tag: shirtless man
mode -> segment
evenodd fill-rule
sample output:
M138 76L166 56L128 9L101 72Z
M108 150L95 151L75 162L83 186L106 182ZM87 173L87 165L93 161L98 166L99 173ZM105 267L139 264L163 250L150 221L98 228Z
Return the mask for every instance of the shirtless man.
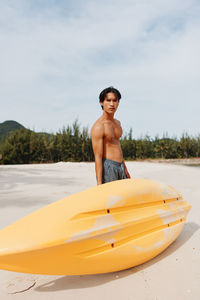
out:
M112 181L121 179L130 178L130 175L123 159L123 155L119 139L122 135L122 130L120 122L116 119L114 119L114 115L118 107L121 96L120 92L116 89L112 87L108 87L101 92L99 96L99 101L102 108L103 112L102 116L96 121L92 127L91 132L92 143L95 160L95 169L96 173L97 185Z

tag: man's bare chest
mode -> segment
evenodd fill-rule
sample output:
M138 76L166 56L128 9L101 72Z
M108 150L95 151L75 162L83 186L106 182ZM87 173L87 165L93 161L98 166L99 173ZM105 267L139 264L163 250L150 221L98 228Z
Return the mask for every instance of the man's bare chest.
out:
M122 135L122 129L120 125L116 124L106 124L104 127L104 136L105 140L112 142L113 141L119 140Z

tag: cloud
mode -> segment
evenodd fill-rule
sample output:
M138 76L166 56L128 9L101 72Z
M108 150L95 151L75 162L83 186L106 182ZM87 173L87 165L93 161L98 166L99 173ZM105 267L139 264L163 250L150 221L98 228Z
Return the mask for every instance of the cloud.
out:
M126 129L133 126L135 134L139 135L149 130L150 135L167 131L172 134L179 134L185 129L193 133L197 133L198 121L197 111L200 107L198 102L199 88L199 52L200 44L199 39L200 23L199 18L200 6L198 1L174 0L167 1L155 0L149 1L145 0L135 1L123 0L109 1L87 1L75 1L70 6L64 1L0 1L1 18L0 23L0 43L1 47L0 62L1 68L0 75L2 119L14 119L28 126L38 129L55 130L72 121L78 116L83 125L91 125L101 112L98 102L98 94L105 86L114 85L122 91L122 99L117 116L121 119Z

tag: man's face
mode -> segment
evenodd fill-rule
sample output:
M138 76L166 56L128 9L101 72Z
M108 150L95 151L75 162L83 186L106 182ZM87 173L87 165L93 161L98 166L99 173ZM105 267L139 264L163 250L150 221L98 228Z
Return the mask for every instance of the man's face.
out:
M105 98L104 101L105 102L101 102L99 103L103 106L103 110L108 113L112 114L115 113L118 107L119 103L118 99L114 93L110 92L111 93L107 93Z

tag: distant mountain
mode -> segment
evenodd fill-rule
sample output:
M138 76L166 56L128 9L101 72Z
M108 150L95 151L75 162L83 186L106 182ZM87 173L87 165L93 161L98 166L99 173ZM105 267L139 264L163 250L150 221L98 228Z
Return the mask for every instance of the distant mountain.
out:
M0 123L0 143L2 142L4 138L14 131L22 128L26 128L24 126L17 122L12 120L7 120L9 121L6 121L2 123Z
M18 130L22 128L24 129L31 130L24 127L24 126L17 122L12 120L8 120L2 123L0 123L0 144L2 143L5 138L13 132L13 131ZM41 132L37 132L37 134L43 134L47 136L49 139L50 135L49 133Z

